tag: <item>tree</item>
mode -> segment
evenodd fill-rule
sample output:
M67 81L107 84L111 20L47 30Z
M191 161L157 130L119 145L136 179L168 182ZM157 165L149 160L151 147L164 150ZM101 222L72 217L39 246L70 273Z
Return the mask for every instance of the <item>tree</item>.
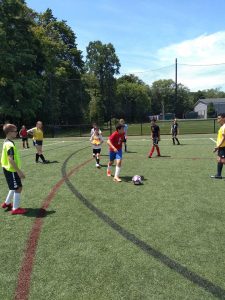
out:
M42 82L39 77L40 63L44 58L40 50L40 45L39 41L34 35L31 28L34 24L34 12L27 8L24 1L18 0L2 0L0 4L0 36L1 40L0 47L0 96L1 102L0 111L3 121L7 119L14 122L21 122L19 121L27 122L36 115L35 113L41 105L42 86Z
M110 120L113 115L114 107L114 101L115 85L116 81L114 75L118 74L120 66L119 60L115 52L115 49L111 43L107 44L103 44L99 41L93 41L95 42L90 42L87 48L87 52L86 63L87 72L95 75L99 83L99 88L100 96L99 103L101 107L104 107L104 116L103 116L106 121Z
M140 80L136 76L132 75L126 75L121 77L117 80L116 99L116 116L119 118L123 117L128 122L142 122L144 118L145 118L149 115L150 111L151 104L150 91L149 87Z

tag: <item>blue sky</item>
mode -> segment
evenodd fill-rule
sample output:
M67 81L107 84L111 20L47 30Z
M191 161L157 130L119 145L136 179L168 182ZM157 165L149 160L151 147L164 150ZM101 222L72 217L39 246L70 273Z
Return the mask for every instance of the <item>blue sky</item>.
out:
M133 73L150 86L155 80L164 79L175 79L175 58L177 58L178 66L178 83L182 83L192 91L196 91L200 89L220 88L225 91L225 21L224 17L225 5L225 0L93 0L26 0L28 6L38 12L42 12L49 8L53 10L53 15L59 20L65 20L75 33L78 49L82 51L85 60L86 48L90 41L100 40L103 44L112 43L121 64L120 75Z

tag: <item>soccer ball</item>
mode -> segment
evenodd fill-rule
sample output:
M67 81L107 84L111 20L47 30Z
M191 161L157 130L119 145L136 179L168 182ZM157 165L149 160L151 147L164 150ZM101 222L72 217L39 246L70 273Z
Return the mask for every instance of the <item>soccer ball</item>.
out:
M132 179L133 184L136 185L141 185L142 184L142 180L141 176L137 175L134 175Z

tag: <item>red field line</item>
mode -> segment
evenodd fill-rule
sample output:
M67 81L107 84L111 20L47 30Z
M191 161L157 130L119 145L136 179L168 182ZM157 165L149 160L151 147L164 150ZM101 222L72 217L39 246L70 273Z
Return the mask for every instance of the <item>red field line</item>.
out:
M45 211L48 207L59 189L65 181L67 179L73 175L77 171L92 160L92 158L79 165L75 167L60 180L54 185L52 189L48 195L44 200L40 209L40 214L36 218L33 225L31 230L26 244L26 248L24 252L24 256L18 276L17 282L17 286L15 291L15 295L14 300L26 300L28 299L32 273L38 242L42 227L44 220L43 216Z

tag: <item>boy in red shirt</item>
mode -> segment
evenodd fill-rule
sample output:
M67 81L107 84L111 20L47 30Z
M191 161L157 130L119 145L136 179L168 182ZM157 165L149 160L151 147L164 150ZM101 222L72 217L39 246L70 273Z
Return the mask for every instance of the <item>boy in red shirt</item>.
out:
M114 177L114 181L119 182L123 181L119 178L119 177L122 161L122 143L124 140L124 133L125 135L124 129L124 125L122 124L118 124L116 127L116 131L111 134L108 139L107 143L109 146L109 161L107 169L107 176L111 176L111 166L113 165L115 158L116 160L116 168Z
M28 139L28 135L27 130L25 125L23 125L19 132L19 135L22 139L23 148L25 149L25 142L28 149L29 148Z

